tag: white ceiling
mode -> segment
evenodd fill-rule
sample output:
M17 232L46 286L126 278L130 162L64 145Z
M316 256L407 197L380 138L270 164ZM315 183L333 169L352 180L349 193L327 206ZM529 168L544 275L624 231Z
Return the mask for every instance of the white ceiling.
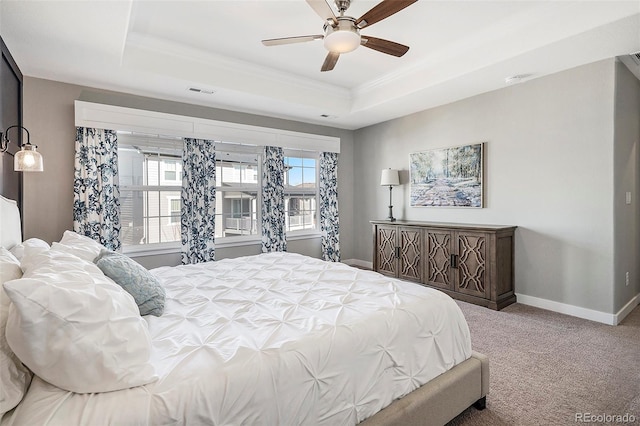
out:
M365 34L410 45L408 53L400 59L362 47L341 56L333 72L319 72L326 53L321 41L270 47L262 46L261 39L322 33L322 19L302 0L119 1L0 0L0 33L24 75L214 107L254 113L350 129L355 129L506 86L505 77L519 74L534 78L591 62L640 51L640 1L482 1L439 1L421 0L389 18L361 31ZM379 2L366 0L354 0L346 15L359 17ZM190 92L189 86L214 91L213 95Z

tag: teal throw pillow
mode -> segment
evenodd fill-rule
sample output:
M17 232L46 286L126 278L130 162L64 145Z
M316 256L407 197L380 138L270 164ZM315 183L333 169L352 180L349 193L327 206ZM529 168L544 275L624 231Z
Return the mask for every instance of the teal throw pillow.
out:
M139 264L126 256L103 248L94 262L103 273L114 281L130 294L134 297L136 303L142 316L147 315L161 316L163 314L166 296L165 291L156 277L153 276L149 271Z

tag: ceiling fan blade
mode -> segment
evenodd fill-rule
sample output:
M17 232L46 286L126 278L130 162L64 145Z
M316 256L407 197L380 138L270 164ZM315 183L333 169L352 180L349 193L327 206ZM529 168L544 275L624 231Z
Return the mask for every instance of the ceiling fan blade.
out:
M335 24L338 22L332 8L326 0L306 0L310 7L325 21L330 20Z
M340 53L336 52L329 52L321 68L321 72L329 71L333 70L335 66L340 55Z
M396 13L418 1L419 0L384 0L376 5L362 16L356 20L356 24L360 29L371 25L380 21Z
M322 35L309 35L307 36L300 36L280 38L262 40L263 45L268 46L272 46L297 43L312 41L322 39L325 37Z
M383 39L363 35L361 39L361 45L383 53L399 57L403 56L409 49L409 47L398 43Z

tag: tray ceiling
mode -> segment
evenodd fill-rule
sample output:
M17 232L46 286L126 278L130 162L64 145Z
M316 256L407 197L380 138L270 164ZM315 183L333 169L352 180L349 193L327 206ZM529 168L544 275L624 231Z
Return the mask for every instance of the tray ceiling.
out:
M24 75L136 94L350 129L355 129L506 86L505 77L525 74L527 80L599 60L640 51L640 1L419 1L393 16L366 29L363 33L411 46L409 52L399 59L363 47L341 56L333 72L319 72L326 53L322 41L267 47L259 43L262 39L322 33L322 21L304 0L220 1L29 1L1 0L0 32ZM357 17L376 5L377 1L353 0L347 14Z

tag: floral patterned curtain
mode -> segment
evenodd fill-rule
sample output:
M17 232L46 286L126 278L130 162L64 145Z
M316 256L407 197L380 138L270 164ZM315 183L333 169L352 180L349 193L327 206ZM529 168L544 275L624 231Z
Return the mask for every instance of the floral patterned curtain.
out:
M215 148L214 141L185 138L183 152L183 175L181 197L182 204L181 217L182 264L198 263L215 260L215 224L216 202L216 177Z
M270 147L266 146L264 150L262 175L263 198L261 207L262 217L262 252L283 251L287 250L285 226L284 183L284 173L285 173L283 148L277 147Z
M320 177L319 181L320 213L321 231L323 232L322 241L322 252L323 260L336 262L340 262L339 233L338 199L337 184L338 153L324 152L320 154Z
M74 203L73 207L74 231L79 234L87 236L99 242L111 250L119 250L121 245L119 238L120 228L120 215L118 170L117 133L111 130L77 127L75 144Z

